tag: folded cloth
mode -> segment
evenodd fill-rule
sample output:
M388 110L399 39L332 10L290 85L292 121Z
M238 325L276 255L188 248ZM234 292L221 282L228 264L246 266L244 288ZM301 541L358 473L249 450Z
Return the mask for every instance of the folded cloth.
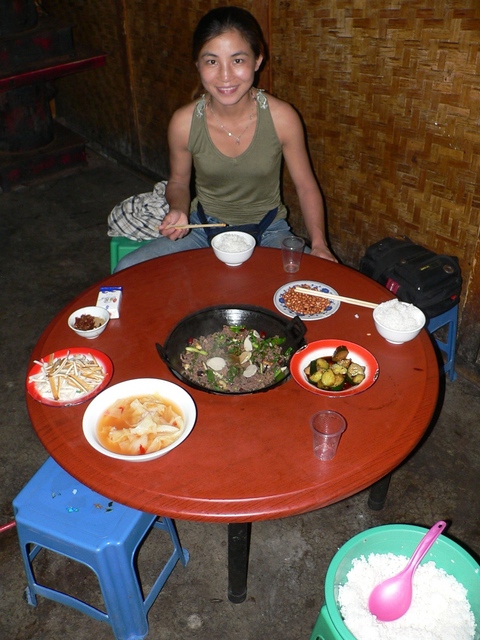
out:
M139 241L154 239L160 236L158 228L169 210L169 206L165 198L165 189L168 181L162 181L155 184L153 192L144 193L127 198L113 208L108 217L108 236L114 237L120 236Z

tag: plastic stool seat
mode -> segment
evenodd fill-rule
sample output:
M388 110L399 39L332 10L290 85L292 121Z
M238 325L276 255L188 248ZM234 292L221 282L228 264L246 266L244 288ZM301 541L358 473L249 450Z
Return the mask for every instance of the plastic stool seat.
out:
M445 375L449 375L451 381L455 380L457 376L455 369L456 340L458 324L458 305L456 305L444 313L427 320L426 328L435 340L439 349L446 354L446 359L443 368ZM447 325L447 337L446 341L441 340L438 336L432 335L439 329Z
M102 620L110 624L117 640L134 640L144 638L148 631L147 613L179 560L185 567L189 557L188 552L182 548L173 521L168 518L160 518L113 502L86 487L63 470L53 459L49 458L13 501L14 512L27 581L27 601L35 607L39 595L72 607L98 620ZM106 608L106 613L79 599L36 582L32 563L42 548L55 552L82 563L92 569L97 576ZM148 595L144 598L135 565L136 550L153 527L169 533L174 550L156 580Z
M121 236L110 237L110 267L112 274L119 260L131 252L150 242L150 240L137 241Z

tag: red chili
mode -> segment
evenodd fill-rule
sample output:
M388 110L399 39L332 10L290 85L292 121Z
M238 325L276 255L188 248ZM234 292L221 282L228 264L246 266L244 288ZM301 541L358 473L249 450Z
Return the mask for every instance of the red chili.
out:
M139 445L139 453L141 454L145 454L146 450L145 449L142 445Z

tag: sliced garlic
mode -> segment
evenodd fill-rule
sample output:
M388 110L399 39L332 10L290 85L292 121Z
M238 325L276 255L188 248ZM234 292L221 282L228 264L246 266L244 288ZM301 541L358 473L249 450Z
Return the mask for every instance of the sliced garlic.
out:
M247 336L244 341L244 347L245 351L251 351L253 350L253 346L249 336Z
M254 376L256 373L258 369L257 365L253 364L250 364L245 370L243 373L243 376L248 378Z
M226 367L226 362L223 358L219 357L213 357L206 361L207 366L214 371L219 371Z

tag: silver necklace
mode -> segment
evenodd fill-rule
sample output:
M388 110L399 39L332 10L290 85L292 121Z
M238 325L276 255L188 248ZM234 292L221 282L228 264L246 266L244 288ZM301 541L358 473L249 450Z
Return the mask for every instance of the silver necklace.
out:
M254 110L255 102L252 103L252 108L251 112L249 116L249 122L240 134L236 136L225 127L221 122L214 111L212 105L211 98L209 101L209 106L212 114L214 118L220 127L228 136L234 140L237 145L240 145L240 140L245 133L251 125L253 120L254 114ZM253 94L251 94L252 100L255 100Z

